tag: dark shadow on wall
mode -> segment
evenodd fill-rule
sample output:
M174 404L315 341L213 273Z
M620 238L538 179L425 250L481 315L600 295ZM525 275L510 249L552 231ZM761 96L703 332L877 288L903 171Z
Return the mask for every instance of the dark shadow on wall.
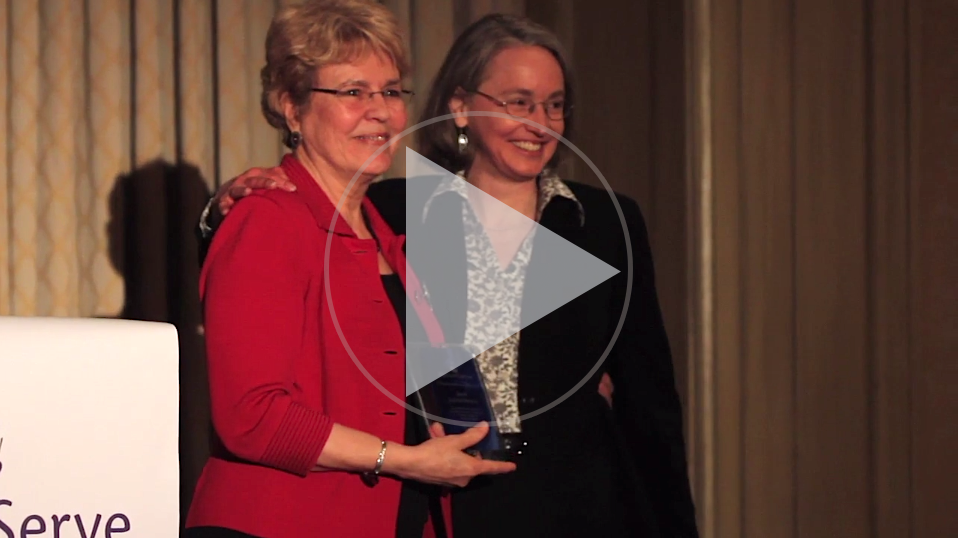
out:
M111 262L125 280L125 303L118 318L171 323L177 328L179 338L180 404L180 499L181 529L189 507L195 485L207 457L210 424L205 349L202 327L202 309L198 291L199 265L199 246L195 231L199 216L210 194L197 168L188 164L171 164L164 161L154 161L118 178L109 198L110 219L107 228Z

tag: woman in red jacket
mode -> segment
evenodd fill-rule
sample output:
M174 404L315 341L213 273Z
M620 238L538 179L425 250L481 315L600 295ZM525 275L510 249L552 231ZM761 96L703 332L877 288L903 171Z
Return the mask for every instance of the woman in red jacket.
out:
M401 515L402 480L442 486L462 486L478 475L513 471L514 464L476 459L462 452L487 433L481 426L462 435L438 437L407 445L407 412L399 395L405 394L404 324L398 319L406 304L401 290L407 278L402 236L394 235L364 194L370 182L388 169L394 148L379 149L406 126L408 93L400 86L408 67L401 37L390 12L376 3L359 0L315 1L279 11L270 28L266 42L267 62L262 72L264 113L270 124L282 131L290 152L280 165L298 191L295 195L281 190L260 191L238 202L210 245L200 280L204 304L212 417L215 433L211 456L199 480L187 522L186 537L227 537L294 538L324 536L392 537L403 533L396 522L424 520L425 514ZM404 503L402 510L423 505Z
M557 135L570 136L575 87L570 63L555 35L525 18L494 14L473 23L458 36L437 74L423 109L418 151L451 174L376 182L367 192L395 231L423 239L413 263L432 296L448 342L472 344L527 315L528 297L543 297L554 283L578 279L575 268L549 248L548 230L617 269L619 273L525 327L475 358L496 401L496 423L501 434L511 436L519 466L515 473L477 479L453 493L452 510L456 538L578 537L583 536L696 538L698 534L687 469L681 407L676 389L670 348L658 302L651 249L642 213L635 200L578 182L560 179L554 172L561 154ZM452 173L538 223L540 232L523 231L522 242L487 203L476 204L463 182L450 177ZM220 192L219 208L249 188L282 186L282 170L253 170ZM603 370L615 385L612 411L596 395ZM430 121L454 115L449 121Z

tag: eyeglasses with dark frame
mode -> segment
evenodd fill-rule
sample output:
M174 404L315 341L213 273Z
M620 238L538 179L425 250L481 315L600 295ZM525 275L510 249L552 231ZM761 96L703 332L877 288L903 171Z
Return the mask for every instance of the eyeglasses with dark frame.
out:
M485 93L477 90L473 90L469 93L474 93L482 96L501 107L505 108L507 113L515 117L525 117L533 113L538 105L543 105L548 117L553 120L562 120L568 118L572 112L572 105L566 105L565 100L561 98L548 100L540 102L535 102L526 97L519 97L506 101L504 101Z
M395 88L378 91L374 91L364 88L337 89L319 88L313 87L310 91L329 94L339 97L354 106L362 106L370 102L377 94L381 94L387 105L395 107L403 107L407 106L415 95L413 91Z

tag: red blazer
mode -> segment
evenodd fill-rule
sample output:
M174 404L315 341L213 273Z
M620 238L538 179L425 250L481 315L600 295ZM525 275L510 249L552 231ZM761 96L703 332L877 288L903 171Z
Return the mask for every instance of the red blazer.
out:
M402 330L380 282L375 241L359 239L340 215L333 224L335 206L296 159L287 154L281 164L298 191L258 190L237 203L214 237L201 274L200 291L204 304L212 419L216 435L211 455L199 479L186 526L223 526L266 538L287 538L356 536L394 538L402 483L384 476L374 488L364 484L358 474L343 472L311 472L335 423L362 430L397 444L404 441L405 357ZM384 256L406 284L403 236L395 236L368 199L363 202L382 245Z

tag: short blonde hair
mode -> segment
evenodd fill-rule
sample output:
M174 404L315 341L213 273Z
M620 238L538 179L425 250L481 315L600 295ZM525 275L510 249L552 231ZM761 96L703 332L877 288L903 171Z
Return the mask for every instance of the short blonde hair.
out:
M397 20L390 10L377 2L366 0L307 0L280 9L273 18L266 39L266 64L261 71L262 94L261 105L266 120L274 127L283 131L284 142L288 147L290 132L281 103L282 94L288 94L293 103L301 109L308 103L316 71L323 66L354 61L370 53L381 54L393 61L403 79L408 75L410 68L404 42Z

